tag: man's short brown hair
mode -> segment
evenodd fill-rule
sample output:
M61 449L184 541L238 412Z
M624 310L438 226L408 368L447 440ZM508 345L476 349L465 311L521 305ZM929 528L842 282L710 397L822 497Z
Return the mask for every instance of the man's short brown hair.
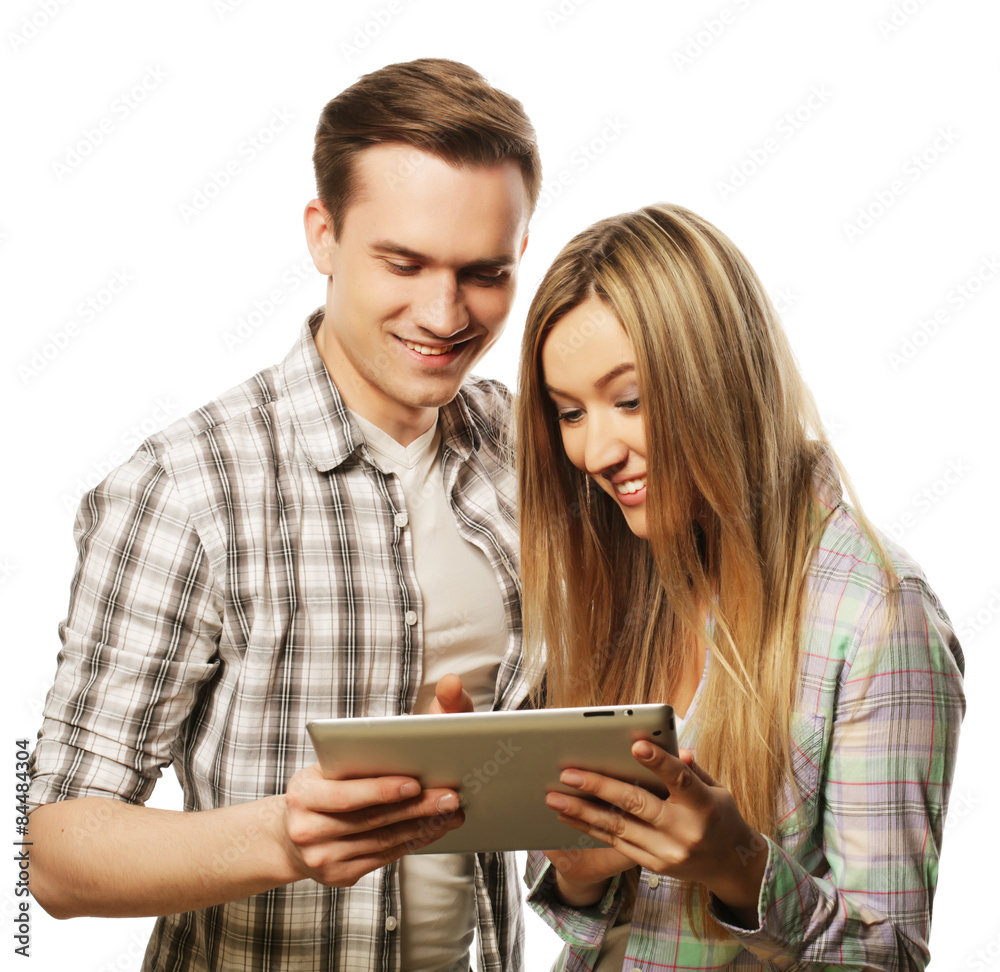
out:
M540 190L541 167L534 129L520 102L489 84L479 73L462 63L444 59L423 58L409 62L393 64L363 76L325 105L316 131L313 158L318 195L331 215L335 237L339 237L347 211L358 191L354 160L360 151L372 145L382 143L405 143L454 165L492 166L511 159L520 165L530 209L534 208Z

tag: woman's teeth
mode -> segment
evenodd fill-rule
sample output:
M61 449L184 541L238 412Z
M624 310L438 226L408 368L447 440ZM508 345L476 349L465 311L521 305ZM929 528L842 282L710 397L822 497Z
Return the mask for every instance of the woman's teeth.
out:
M637 479L631 480L616 484L614 484L616 492L620 494L631 494L637 492L646 486L646 477L642 477Z
M413 343L409 341L402 341L406 347L423 355L431 355L435 356L447 353L453 349L455 345L451 345L442 347L430 347Z

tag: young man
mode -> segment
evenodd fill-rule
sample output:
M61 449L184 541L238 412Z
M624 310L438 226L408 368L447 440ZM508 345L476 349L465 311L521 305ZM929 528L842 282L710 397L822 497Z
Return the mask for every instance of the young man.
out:
M159 915L143 969L466 969L477 920L481 968L521 968L520 899L512 859L498 854L400 857L462 822L456 794L397 777L333 783L320 777L305 731L306 719L517 706L523 697L513 482L504 444L509 394L496 383L467 378L473 365L497 339L508 315L541 175L534 132L520 105L463 64L425 59L368 74L325 107L316 135L317 197L305 209L306 234L315 265L328 279L326 306L314 312L287 358L155 436L83 501L76 529L80 556L58 670L33 758L32 892L53 915ZM162 769L173 761L185 793L185 813L142 807Z

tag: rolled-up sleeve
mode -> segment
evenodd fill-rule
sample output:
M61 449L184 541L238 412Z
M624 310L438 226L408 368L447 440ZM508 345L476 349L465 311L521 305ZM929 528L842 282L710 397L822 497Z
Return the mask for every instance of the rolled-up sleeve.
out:
M196 703L200 687L215 671L223 603L196 532L168 477L151 454L141 451L83 498L75 529L78 557L68 615L59 630L62 643L55 680L46 700L41 730L33 754L29 806L88 796L106 796L140 804L148 798L163 768L170 764L177 736Z

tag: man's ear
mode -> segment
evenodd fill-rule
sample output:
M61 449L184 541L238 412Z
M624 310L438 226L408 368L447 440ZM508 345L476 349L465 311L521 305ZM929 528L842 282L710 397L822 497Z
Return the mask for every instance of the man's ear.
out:
M310 201L306 206L304 214L304 223L307 245L316 268L322 275L329 276L333 273L332 253L337 243L334 236L332 219L323 201L317 198Z

